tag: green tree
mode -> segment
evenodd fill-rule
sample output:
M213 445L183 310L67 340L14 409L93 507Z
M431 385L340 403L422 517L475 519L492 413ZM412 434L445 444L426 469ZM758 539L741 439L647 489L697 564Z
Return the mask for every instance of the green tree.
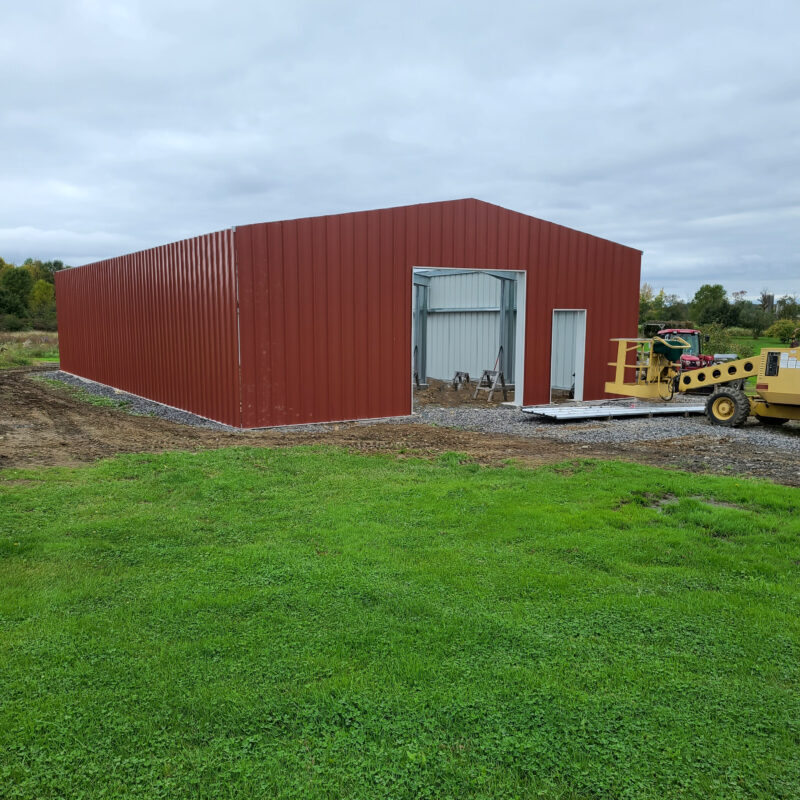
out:
M21 267L21 268L28 272L31 276L33 283L39 280L47 280L49 273L43 269L41 261L27 258Z
M712 323L718 323L724 325L730 324L731 314L731 306L727 298L727 292L721 284L710 285L706 283L699 288L691 302L691 306L693 318L699 323L705 325Z
M787 295L779 299L776 304L777 316L780 319L789 319L793 320L800 317L800 303L798 303L796 296L791 296Z
M61 260L51 260L49 261L41 262L41 266L47 276L45 279L54 284L54 279L55 273L66 268L64 264Z
M774 319L772 314L764 310L758 305L751 303L744 303L739 310L738 319L738 324L745 328L750 328L753 338L760 338L765 330L771 325Z
M800 320L783 318L774 323L766 332L767 336L773 337L779 339L782 343L787 344L791 341L793 335L796 329L800 328Z
M639 315L639 322L640 324L649 318L650 313L654 296L653 287L646 282L641 285L640 290Z
M53 284L43 279L35 281L30 294L29 306L32 313L36 315L43 314L55 308L55 296Z
M663 316L665 320L686 320L690 317L688 304L675 294L665 294L663 297Z
M665 291L662 287L651 300L649 316L652 319L656 319L660 320L664 318L665 314L666 296Z
M709 338L703 347L703 352L712 354L719 353L734 353L740 357L747 357L752 355L752 348L745 344L735 342L726 327L719 323L711 323L703 327L703 332Z
M5 271L0 279L0 286L17 299L23 308L27 308L29 303L30 295L34 281L29 271L23 268L14 268Z
M13 293L0 284L0 315L12 315L16 317L23 317L26 313L26 308L22 303L17 295ZM4 326L0 326L1 330Z

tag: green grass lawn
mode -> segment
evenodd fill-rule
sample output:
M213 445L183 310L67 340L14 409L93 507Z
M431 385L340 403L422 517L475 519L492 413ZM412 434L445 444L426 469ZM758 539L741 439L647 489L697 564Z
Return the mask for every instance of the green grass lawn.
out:
M58 338L57 333L44 331L0 332L0 369L4 369L42 363L59 362Z
M761 349L771 347L783 348L788 346L776 338L763 336L759 338L747 337L734 337L733 341L738 344L744 345L750 349L754 355L760 355Z
M14 348L13 350L5 352L0 352L0 369L8 369L16 367L47 363L58 363L59 359L59 355L57 350L48 352L41 356L32 356L18 348Z
M129 409L131 404L129 400L119 400L92 394L81 387L68 384L58 380L33 376L33 380L40 382L59 392L66 394L74 399L99 407L116 408L123 410Z
M800 785L800 493L794 489L730 478L706 477L610 462L574 464L536 470L478 467L450 454L433 463L320 449L244 449L122 457L86 468L0 472L0 795L4 798L480 798L798 798Z

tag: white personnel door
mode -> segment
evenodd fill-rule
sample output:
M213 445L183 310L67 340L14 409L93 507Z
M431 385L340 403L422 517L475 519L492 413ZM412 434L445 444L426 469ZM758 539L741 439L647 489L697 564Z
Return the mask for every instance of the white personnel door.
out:
M574 391L574 400L583 400L585 350L586 311L577 309L554 309L552 326L551 365L551 401L553 391Z

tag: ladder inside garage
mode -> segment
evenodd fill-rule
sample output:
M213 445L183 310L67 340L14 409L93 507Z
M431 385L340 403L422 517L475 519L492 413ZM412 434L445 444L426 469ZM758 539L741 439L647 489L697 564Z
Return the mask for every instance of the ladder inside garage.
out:
M477 398L479 392L483 391L488 392L488 401L491 402L493 395L495 391L501 390L505 401L508 401L508 389L513 387L505 382L503 357L504 353L504 349L501 344L493 369L489 370L483 370L474 392L473 399Z
M474 400L478 397L478 393L482 391L488 392L488 401L491 401L495 391L501 390L505 401L508 401L508 386L505 381L503 372L499 370L484 370L477 384L473 397Z

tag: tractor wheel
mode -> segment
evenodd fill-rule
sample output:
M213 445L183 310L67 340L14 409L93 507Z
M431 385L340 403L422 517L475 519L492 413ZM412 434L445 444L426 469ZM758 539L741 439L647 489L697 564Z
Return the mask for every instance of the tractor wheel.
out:
M750 412L750 401L742 391L723 386L708 398L706 405L706 415L712 424L729 427L739 427L744 424Z
M744 390L745 386L745 380L747 380L743 378L736 380L730 381L722 385L735 389L740 390Z
M756 419L762 424L766 425L770 427L777 427L785 424L789 420L784 418L770 417L756 415Z

